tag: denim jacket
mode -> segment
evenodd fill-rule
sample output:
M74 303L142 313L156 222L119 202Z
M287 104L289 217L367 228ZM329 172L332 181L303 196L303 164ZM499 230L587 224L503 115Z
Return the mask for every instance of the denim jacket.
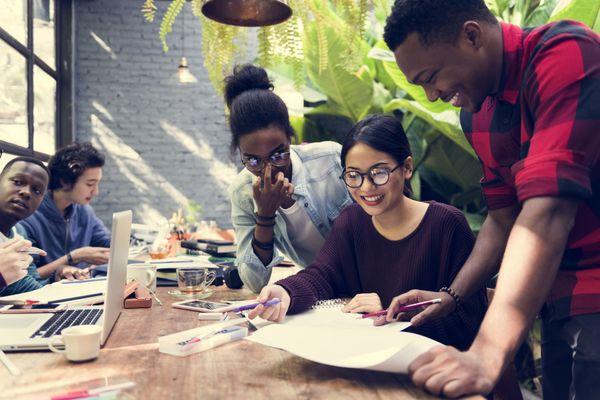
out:
M290 149L293 174L292 181L294 188L293 199L305 208L308 215L324 239L328 235L335 219L342 209L353 202L344 183L340 178L342 171L340 160L341 146L333 141L298 145L292 145ZM304 260L299 257L287 233L285 221L278 211L276 213L274 231L274 249L272 261L266 267L255 254L251 243L256 222L255 213L257 209L252 193L252 184L256 177L245 168L238 175L229 189L232 208L232 221L236 234L238 245L236 262L241 279L247 287L255 292L260 291L269 281L273 266L283 260L283 253L299 266L305 268L309 260Z

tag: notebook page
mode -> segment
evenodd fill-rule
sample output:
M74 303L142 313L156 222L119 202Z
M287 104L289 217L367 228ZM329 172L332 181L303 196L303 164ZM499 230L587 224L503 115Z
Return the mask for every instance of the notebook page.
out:
M383 327L355 327L351 329L337 327L294 324L283 323L266 326L253 333L247 340L284 350L306 359L323 364L340 367L365 369L397 373L407 373L409 364L419 355L440 343L426 337Z

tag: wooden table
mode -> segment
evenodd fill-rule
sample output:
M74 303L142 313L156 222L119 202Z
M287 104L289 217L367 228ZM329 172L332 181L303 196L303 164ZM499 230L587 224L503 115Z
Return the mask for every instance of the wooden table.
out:
M91 362L77 364L68 362L63 356L47 352L23 353L9 353L9 358L24 372L16 378L0 365L0 397L9 399L34 398L56 394L90 385L90 381L99 378L108 383L121 378L136 382L138 386L127 391L127 398L142 399L373 399L428 399L433 398L413 386L405 376L387 373L331 367L308 361L283 351L243 340L184 358L158 353L157 337L196 327L210 322L198 321L196 312L171 308L171 303L178 300L167 294L168 288L158 289L158 294L164 305L159 307L155 302L151 309L128 309L123 311L98 359ZM248 289L230 290L222 286L216 289L210 300L240 300L255 297Z

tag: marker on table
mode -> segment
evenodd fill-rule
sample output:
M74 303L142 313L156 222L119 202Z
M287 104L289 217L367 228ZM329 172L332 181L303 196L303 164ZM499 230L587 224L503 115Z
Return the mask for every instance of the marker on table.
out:
M415 303L400 307L398 311L399 312L409 311L417 308L424 307L434 304L441 303L441 298L437 298L435 299L429 300L421 302ZM387 314L388 310L383 310L362 315L361 318L375 317Z
M99 281L106 280L107 278L106 276L102 276L100 277L89 278L87 279L75 280L69 281L71 280L62 280L61 283L64 284L72 284L85 283Z
M213 312L235 312L235 313L239 312L253 309L261 304L266 307L272 306L277 304L281 302L281 299L277 298L272 298L274 299L269 300L264 303L256 302L249 304L238 306L233 306L225 307L213 310Z
M28 306L36 304L45 304L43 303L42 303L38 300L29 300L31 299L23 300L6 300L0 299L0 305L9 305L24 306Z
M51 400L69 400L76 399L97 398L104 394L112 393L131 388L137 385L133 382L125 382L118 384L105 386L92 389L84 390L72 391L64 394L53 396L52 395Z

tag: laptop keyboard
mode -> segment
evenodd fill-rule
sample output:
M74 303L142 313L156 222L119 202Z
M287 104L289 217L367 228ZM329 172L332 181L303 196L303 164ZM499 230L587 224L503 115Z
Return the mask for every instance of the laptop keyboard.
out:
M62 330L70 326L85 325L92 325L96 323L102 314L103 309L78 309L76 310L67 310L56 313L33 334L30 338L48 338L52 336L61 334Z

